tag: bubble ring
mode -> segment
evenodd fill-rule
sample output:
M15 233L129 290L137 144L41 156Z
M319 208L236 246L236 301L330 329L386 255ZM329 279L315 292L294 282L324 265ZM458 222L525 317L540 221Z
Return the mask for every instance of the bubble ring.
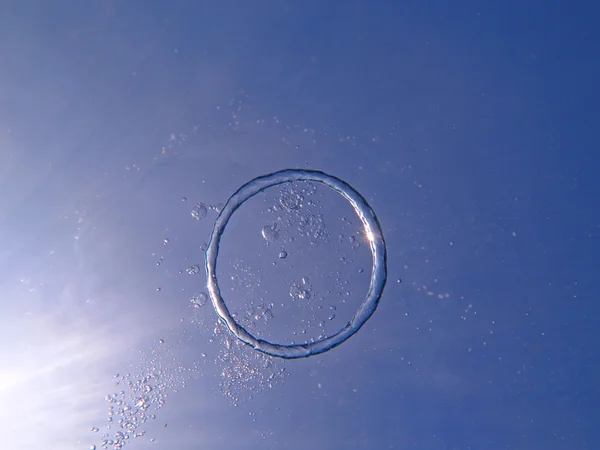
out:
M228 200L215 221L209 244L205 256L205 265L207 277L207 286L214 309L229 329L238 339L259 351L269 355L289 359L301 358L323 353L336 347L356 333L372 315L377 307L386 283L387 273L386 247L380 224L374 212L366 200L352 187L343 180L320 171L295 169L288 169L255 178L238 189ZM218 253L221 238L233 213L248 199L270 187L293 181L308 181L317 182L325 185L342 195L352 206L363 224L365 235L370 245L373 260L373 264L369 288L366 297L351 320L342 328L334 334L310 343L283 345L256 338L234 320L222 298L216 275Z

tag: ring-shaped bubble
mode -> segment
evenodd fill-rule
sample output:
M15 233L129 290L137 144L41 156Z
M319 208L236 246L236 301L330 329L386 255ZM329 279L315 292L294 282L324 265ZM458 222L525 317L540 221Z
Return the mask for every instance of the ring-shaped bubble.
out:
M230 330L238 339L259 351L269 355L288 359L301 358L323 353L336 347L356 333L373 314L383 293L387 277L386 247L380 224L374 212L366 200L353 188L341 179L319 171L295 169L288 169L255 178L237 190L229 199L216 219L209 244L205 256L205 265L207 276L207 287L215 310ZM366 297L351 320L341 329L334 334L310 343L283 345L256 338L234 320L222 298L216 274L218 253L221 238L233 213L248 199L270 187L293 181L307 181L320 183L325 185L342 195L351 205L363 224L365 236L370 245L373 263L369 288Z

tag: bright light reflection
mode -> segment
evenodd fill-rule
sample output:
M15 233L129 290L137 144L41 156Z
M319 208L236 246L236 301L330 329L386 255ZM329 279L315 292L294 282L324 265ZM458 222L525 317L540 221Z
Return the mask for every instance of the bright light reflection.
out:
M373 232L369 229L366 229L365 235L367 240L370 242L374 242L375 240L375 236Z
M2 438L2 448L14 450L37 448L64 450L87 448L98 437L89 432L90 426L105 414L103 398L107 389L109 377L101 367L114 358L117 345L109 336L108 330L94 332L87 324L70 322L67 327L51 315L35 317L31 314L19 318L11 317L11 326L20 330L9 347L3 345L0 363L0 434ZM0 327L8 325L0 321Z

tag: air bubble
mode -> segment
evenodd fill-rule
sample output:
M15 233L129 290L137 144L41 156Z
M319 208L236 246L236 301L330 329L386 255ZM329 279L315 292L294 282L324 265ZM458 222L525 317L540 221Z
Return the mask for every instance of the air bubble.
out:
M310 299L311 295L310 291L304 288L297 284L293 284L291 285L289 295L294 299L306 300Z
M381 227L375 214L364 198L349 185L342 180L318 171L290 169L255 178L240 188L229 199L214 224L205 261L209 292L216 311L232 333L241 341L253 348L269 355L289 359L306 357L326 352L339 345L356 333L373 314L381 298L387 277L386 249ZM220 240L233 213L248 199L270 187L296 181L309 181L324 184L340 194L351 204L364 227L364 235L370 237L368 241L373 260L373 267L368 294L352 319L335 334L322 337L308 343L286 345L273 343L263 340L259 340L238 324L227 308L219 287L216 271ZM319 226L314 234L321 235L324 230L322 220L318 219ZM323 321L320 326L324 326Z
M279 235L276 224L272 224L274 225L266 225L263 227L261 232L262 236L266 242L272 242L278 239Z
M304 199L302 195L293 189L287 189L283 190L280 197L280 203L283 208L290 212L298 210L302 208Z
M200 308L206 304L208 300L208 296L205 292L200 292L200 293L192 297L191 302L194 308Z
M195 275L199 273L200 269L199 265L195 264L197 265L193 265L187 268L186 271L189 275Z
M297 298L299 297L299 293L301 290L299 286L295 284L293 284L290 288L289 295L293 298Z
M206 206L202 203L198 203L191 213L192 217L198 220L200 220L206 217L208 211Z
M280 255L278 255L280 259L283 259L287 258L288 254L286 251L282 250L279 254Z

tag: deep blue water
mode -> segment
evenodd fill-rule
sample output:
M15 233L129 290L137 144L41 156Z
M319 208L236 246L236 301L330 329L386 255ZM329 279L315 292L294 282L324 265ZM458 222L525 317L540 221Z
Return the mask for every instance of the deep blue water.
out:
M384 1L62 2L3 1L0 8L0 405L0 429L6 449L85 449L118 431L125 404L136 404L143 389L126 401L134 383L153 373L147 422L136 427L126 448L443 449L596 449L595 424L600 420L600 361L597 356L600 234L597 128L600 118L598 5L593 2L398 2ZM189 299L206 290L205 274L187 275L186 269L202 262L218 208L236 189L257 176L288 168L322 170L346 181L366 197L381 222L387 245L389 280L377 311L356 335L332 351L298 361L269 360L238 344L224 329L215 329L216 315L209 304L193 309ZM229 299L242 315L264 314L266 303L287 304L292 283L310 290L312 301L337 299L338 327L361 301L368 285L369 257L357 219L349 219L347 205L318 191L311 207L303 190L304 214L267 211L278 194L250 204L228 236L222 270L231 283ZM303 327L318 335L321 310L275 313L267 331L301 341ZM266 245L259 234L264 225L285 222L313 230L295 240ZM196 221L190 213L199 201L207 207L206 217ZM122 406L104 396L126 390ZM358 236L359 248L350 251L349 236ZM107 411L112 404L115 420L108 430ZM284 246L289 257L277 258Z

